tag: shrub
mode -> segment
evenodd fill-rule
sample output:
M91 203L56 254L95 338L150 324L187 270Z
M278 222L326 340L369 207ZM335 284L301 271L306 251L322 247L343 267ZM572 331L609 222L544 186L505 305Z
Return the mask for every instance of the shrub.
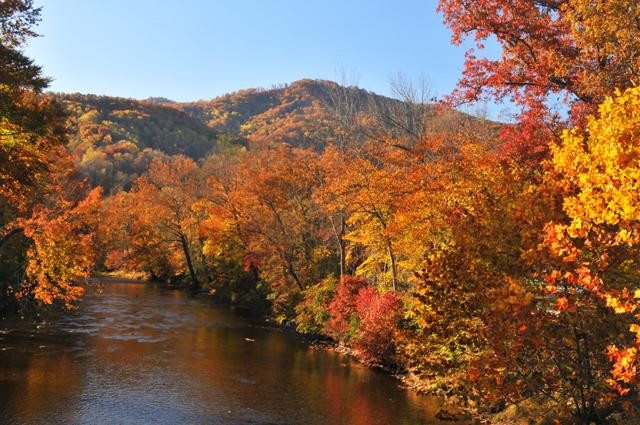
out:
M318 284L306 288L303 293L303 300L296 308L296 328L298 332L310 334L322 334L325 328L326 323L330 317L329 306L336 293L337 280L332 276L326 278Z
M381 362L392 351L395 332L401 305L401 301L395 293L389 293L379 294L374 287L366 287L359 290L355 303L355 310L359 318L359 330L354 346L364 360L372 362Z
M296 289L291 290L291 284L283 279L280 279L270 283L270 291L267 298L271 303L272 307L272 315L277 324L290 326L295 319L296 315L295 307L302 301L302 292Z
M359 291L368 285L366 280L358 277L350 276L343 276L337 286L335 296L329 306L330 317L327 323L327 334L337 340L343 342L347 342L351 339L357 336L359 324L358 316L355 310L356 299Z

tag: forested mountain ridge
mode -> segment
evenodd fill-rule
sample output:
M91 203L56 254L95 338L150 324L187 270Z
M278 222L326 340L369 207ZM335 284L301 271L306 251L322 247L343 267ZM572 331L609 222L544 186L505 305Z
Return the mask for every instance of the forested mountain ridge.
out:
M172 104L177 108L187 112L221 133L244 139L258 145L282 142L298 147L321 150L336 139L336 114L348 119L355 118L347 115L378 115L377 122L388 128L394 127L398 124L390 121L392 115L406 119L418 110L433 127L441 126L452 119L478 122L475 117L453 110L438 109L426 93L418 93L409 85L401 88L407 92L396 93L399 98L388 97L354 86L343 86L329 80L301 79L288 84L276 86L270 89L256 88L245 89L207 100ZM418 94L423 97L419 100L410 96ZM486 122L491 126L495 128L495 123Z
M255 143L262 143L276 140L297 146L317 148L326 144L331 137L327 105L331 103L330 95L338 86L334 83L327 81L305 79L271 89L245 89L207 100L178 104L177 107L206 122L208 126L221 132L245 138ZM369 94L361 89L355 89L361 98Z
M68 127L70 131L69 149L74 156L79 167L90 179L94 185L102 185L108 192L117 187L129 187L132 178L145 171L152 160L167 155L182 154L196 159L201 158L216 148L220 134L190 115L176 108L161 105L154 102L103 96L75 94L59 94L58 98L62 103L68 115Z
M134 178L146 170L153 159L169 155L181 154L197 160L215 152L235 146L262 145L281 143L320 151L336 138L335 112L352 114L371 113L375 107L376 113L406 115L407 102L378 95L356 87L343 87L329 81L305 79L270 89L246 89L207 100L182 103L159 97L141 100L86 94L56 94L69 116L68 122L71 135L69 146L80 168L89 178L93 184L103 186L108 193L117 188L128 188ZM455 117L457 126L462 121L478 121L472 117L452 110L449 114L435 113L436 107L421 105L429 109L429 121L435 125L441 125ZM339 111L333 110L343 108L344 97L348 97L348 110Z

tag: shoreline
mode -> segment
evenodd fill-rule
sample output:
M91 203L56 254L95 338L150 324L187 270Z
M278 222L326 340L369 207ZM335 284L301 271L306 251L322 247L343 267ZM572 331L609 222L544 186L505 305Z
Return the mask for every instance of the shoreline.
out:
M110 275L97 276L93 279L115 283L148 284L160 285L167 288L189 292L191 291L193 296L205 298L219 306L229 308L245 319L250 320L250 327L276 330L290 334L300 341L307 343L310 349L338 353L367 368L394 378L399 387L421 396L437 399L444 404L438 396L429 393L415 376L409 372L396 365L368 362L361 359L356 350L338 342L328 336L320 334L305 334L298 331L289 323L280 324L266 316L254 315L247 308L216 298L215 294L205 289L201 289L194 293L187 284L174 283ZM445 407L441 405L439 410L436 414L437 419L447 423L462 425L488 424L503 425L493 422L489 422L487 418L452 406Z
M396 366L388 364L381 364L363 361L358 355L356 350L339 343L325 335L317 335L300 333L290 323L280 324L265 316L251 314L249 309L221 299L217 298L214 293L202 288L194 293L188 284L165 282L135 277L131 275L97 274L93 278L87 279L87 283L96 285L113 283L124 284L148 284L159 285L165 288L189 292L194 296L204 298L216 305L230 309L242 317L250 321L250 327L276 330L290 334L300 341L307 343L310 349L317 350L329 351L343 355L367 368L387 375L395 379L399 387L425 397L432 397L439 400L440 409L435 416L440 421L457 425L474 425L487 424L496 425L547 424L546 422L526 422L528 415L518 416L514 413L521 411L516 405L508 406L499 413L491 414L481 414L451 405L447 406L442 399L424 389L424 384L410 372Z

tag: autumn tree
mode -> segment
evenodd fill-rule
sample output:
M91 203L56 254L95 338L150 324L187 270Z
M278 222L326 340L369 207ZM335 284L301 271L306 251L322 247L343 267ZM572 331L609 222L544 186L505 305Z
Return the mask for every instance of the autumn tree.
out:
M95 268L97 248L95 235L101 204L101 188L89 190L74 171L70 158L67 157L52 165L52 172L47 183L46 192L41 193L37 203L33 205L30 217L16 218L16 224L23 229L24 236L28 241L28 248L26 252L26 264L22 282L14 289L17 300L23 303L33 301L46 305L59 303L68 309L74 308L84 292L84 288L78 285L90 277Z
M464 74L452 96L454 102L470 102L489 98L513 100L520 108L517 127L504 127L503 139L511 154L526 160L537 160L548 153L547 143L558 134L559 117L550 107L549 99L555 96L569 106L571 122L578 123L617 88L622 89L630 87L640 74L640 63L637 53L640 47L639 6L635 0L563 0L535 1L487 0L479 1L441 0L437 9L443 14L445 23L452 31L452 42L458 45L471 36L476 43L476 48L467 52ZM500 59L491 60L480 56L483 44L493 36L503 50Z
M640 410L637 386L640 342L637 312L639 295L637 267L639 232L637 190L640 168L639 160L640 90L633 88L609 98L600 106L598 115L588 117L586 129L576 128L564 132L561 143L553 148L553 170L549 177L564 193L564 219L547 224L546 245L557 262L550 263L545 278L547 292L554 297L560 314L576 335L575 341L567 347L579 363L566 373L573 373L578 384L571 395L581 416L594 421L603 421L608 411L627 406L637 414ZM611 397L614 390L618 392L618 397Z
M312 196L320 171L317 162L317 155L311 151L284 147L248 152L240 158L235 170L242 184L226 196L233 201L233 218L238 234L246 243L248 261L259 269L261 277L271 282L276 305L285 306L290 317L294 304L287 299L309 285L317 283L323 278L332 254L325 241L328 237L326 218Z
M331 182L334 191L350 211L348 222L350 229L346 237L356 249L357 245L364 246L367 251L367 257L358 267L357 273L361 273L385 284L389 284L395 290L399 286L398 265L398 259L391 230L389 226L394 212L395 204L397 175L389 167L380 168L365 159L355 158L347 164L342 175L336 176Z
M183 255L177 255L174 247L167 243L163 234L145 214L141 214L138 198L136 192L121 192L104 199L102 203L102 210L99 215L100 219L98 230L98 236L100 243L100 263L103 269L110 271L140 272L146 274L149 279L156 281L168 281L180 274L183 269L184 259Z
M205 240L204 255L214 277L210 290L219 298L241 305L256 314L265 314L270 307L267 298L270 291L270 282L262 277L269 276L269 269L264 276L261 271L262 265L260 256L256 255L253 235L247 221L247 195L244 189L245 182L244 175L241 171L244 149L239 149L210 156L202 165L202 171L206 178L206 189L202 198L196 206L205 215L200 227Z
M604 102L597 117L588 117L585 130L579 127L563 132L560 143L552 145L552 159L543 163L541 182L533 184L528 174L509 169L509 174L520 178L502 186L507 189L475 204L475 209L505 205L492 214L487 209L482 215L486 223L499 222L501 227L499 243L491 248L474 238L483 234L474 226L462 232L472 243L483 247L482 256L461 257L467 261L475 257L485 261L464 269L463 274L476 273L481 268L494 273L476 282L484 285L473 305L481 306L474 315L480 322L479 334L484 340L482 348L468 363L463 377L472 390L485 399L511 402L533 399L550 408L559 417L570 418L578 424L605 423L612 413L638 415L637 377L636 293L637 287L634 204L636 169L638 94L634 88ZM495 253L499 253L510 262L496 261ZM432 313L437 303L426 303ZM421 297L432 297L434 292L424 292ZM425 323L433 327L434 320Z
M50 98L40 94L48 84L48 80L42 76L40 68L20 52L19 48L27 37L35 35L30 27L39 19L39 9L34 9L31 1L12 1L3 3L0 12L0 24L2 39L0 43L0 65L3 76L2 80L3 86L0 95L0 113L3 118L1 130L2 140L0 147L0 195L6 208L23 209L30 190L37 185L38 179L47 169L47 152L64 143L64 125L61 112Z
M83 292L77 285L81 279L88 276L94 264L93 252L92 215L99 196L98 192L90 193L79 175L73 172L73 163L64 147L66 140L64 116L60 107L51 97L42 93L49 81L42 76L40 68L20 51L25 39L35 35L31 27L39 20L39 9L33 7L32 1L4 1L0 6L0 71L2 83L0 91L0 246L0 280L4 307L16 301L28 306L34 302L40 305L60 304L71 308Z
M197 289L202 283L199 276L208 279L206 264L203 258L204 238L199 232L199 224L204 218L194 206L199 199L204 188L201 184L199 174L199 168L193 160L180 156L175 156L166 161L156 161L151 164L148 172L140 177L136 182L133 190L130 195L134 198L134 204L132 210L138 220L143 223L142 228L151 229L163 244L171 250L177 250L183 258L191 283L192 288Z
M348 200L335 190L334 183L341 179L349 161L344 152L330 145L321 155L318 159L319 171L316 175L317 180L313 190L314 199L323 210L327 218L335 244L339 265L339 278L352 273L355 269L352 264L348 264L348 242L346 235L349 229L347 224L351 211L348 204Z

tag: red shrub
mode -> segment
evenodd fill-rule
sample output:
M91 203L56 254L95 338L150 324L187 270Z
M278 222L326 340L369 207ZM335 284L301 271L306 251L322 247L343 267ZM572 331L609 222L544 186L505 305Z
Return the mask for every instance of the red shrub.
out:
M355 304L355 309L360 321L359 331L354 345L364 360L376 362L380 362L389 352L393 346L393 339L400 308L401 302L395 293L389 293L379 294L374 287L367 287L359 290Z
M327 324L327 331L330 336L340 341L346 341L356 336L358 325L358 320L355 307L357 295L359 291L367 286L367 281L361 278L352 276L344 276L337 285L335 296L329 306L330 319Z

